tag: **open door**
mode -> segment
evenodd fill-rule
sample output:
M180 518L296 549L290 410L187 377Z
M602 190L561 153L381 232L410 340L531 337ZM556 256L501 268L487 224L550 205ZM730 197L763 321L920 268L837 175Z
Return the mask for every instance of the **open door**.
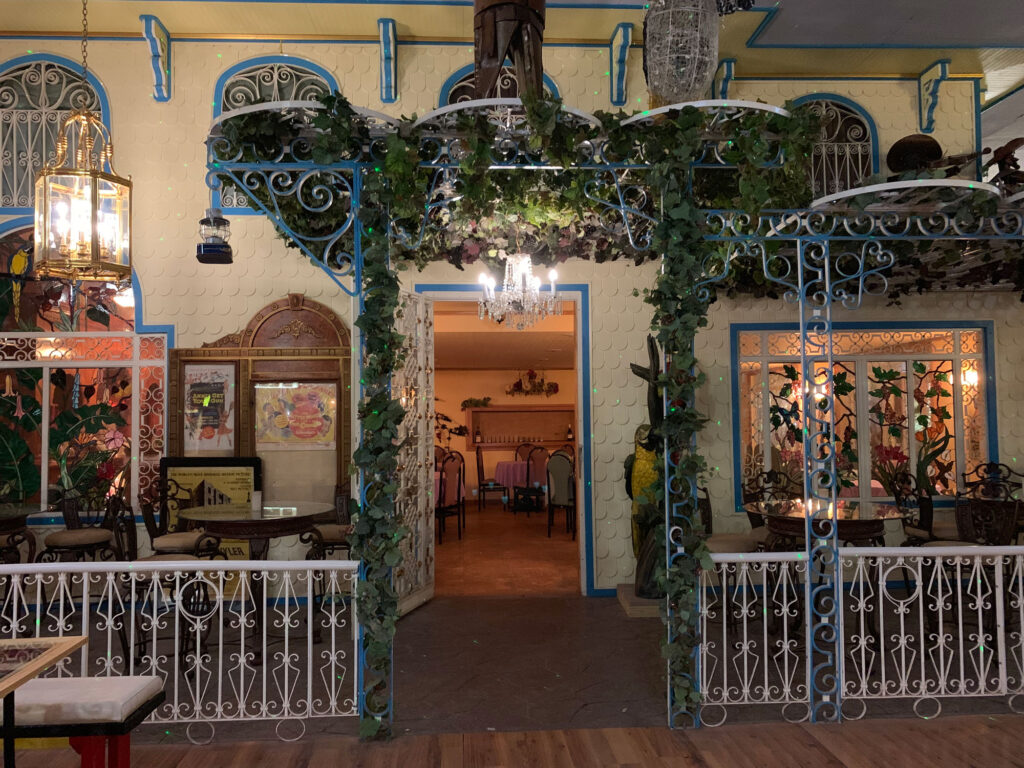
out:
M395 583L398 595L400 615L404 615L433 597L435 560L433 471L434 467L434 359L433 304L431 300L420 295L403 293L401 314L397 319L397 331L405 337L405 365L393 376L392 392L402 400L406 413L399 432L402 447L398 459L399 486L396 499L397 510L409 532L402 545L403 559L395 571Z

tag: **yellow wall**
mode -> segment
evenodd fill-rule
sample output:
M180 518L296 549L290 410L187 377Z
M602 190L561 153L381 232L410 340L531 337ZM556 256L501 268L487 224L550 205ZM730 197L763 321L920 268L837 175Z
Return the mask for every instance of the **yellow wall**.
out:
M279 54L279 43L173 43L173 99L166 104L153 101L149 47L141 40L127 42L90 41L89 67L103 83L110 99L118 170L134 178L134 263L144 291L144 321L153 324L174 324L177 345L191 347L240 329L260 307L293 291L321 301L351 323L354 302L300 253L286 249L267 220L257 216L232 216L233 265L200 266L194 258L198 221L210 201L205 179L205 140L211 119L214 84L224 69L251 57ZM634 564L629 539L629 502L622 483L622 462L632 449L633 429L646 419L644 384L628 370L628 362L647 362L644 341L651 312L632 291L651 286L657 265L567 263L559 268L562 282L581 282L590 285L593 470L593 531L596 588L609 589L632 578ZM399 103L385 106L378 99L378 49L375 44L286 45L283 52L315 61L333 73L353 103L396 115L422 114L435 107L442 85L452 72L473 61L469 45L416 45L399 47ZM869 109L880 128L882 158L893 140L916 131L917 107L913 84L905 81L737 81L730 96L778 103L801 94L828 91L847 96ZM605 48L546 47L545 66L567 104L589 111L608 108L608 52ZM973 106L964 83L945 83L935 135L950 153L974 148ZM712 427L703 437L715 465L730 467L728 388L717 384L711 397ZM708 363L712 383L728 373L727 333L723 328L731 303L722 303L713 314L714 328L701 335L698 355ZM30 46L35 53L53 53L77 60L80 51L76 41L4 41L0 42L0 61L23 55ZM1024 393L1011 370L999 404L1016 418L1001 419L1002 430L1018 430ZM433 265L423 274L403 273L406 288L420 282L468 282L466 274L446 265ZM647 106L638 49L629 52L628 103L637 110ZM749 317L779 318L779 303L743 304ZM995 299L1001 317L1013 318L1014 299ZM975 306L963 299L955 308L963 317L974 317ZM1024 447L1024 436L1015 436L1007 442L1006 455ZM723 478L713 486L719 501L728 482ZM953 310L946 301L938 314L949 317ZM1009 327L999 333L1003 344L1014 331Z

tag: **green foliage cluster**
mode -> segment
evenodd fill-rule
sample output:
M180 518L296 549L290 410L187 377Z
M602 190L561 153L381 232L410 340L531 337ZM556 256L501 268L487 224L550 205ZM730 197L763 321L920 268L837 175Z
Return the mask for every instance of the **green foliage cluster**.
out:
M362 310L358 322L364 341L361 404L362 444L353 456L356 469L363 475L367 501L355 520L353 555L362 560L365 578L359 586L359 616L364 633L363 737L389 737L388 708L391 650L397 616L397 598L390 580L391 569L401 561L400 544L406 533L395 510L398 428L404 412L387 387L401 360L402 339L395 331L394 317L399 308L398 279L392 260L421 264L441 258L461 266L468 256L500 258L502 249L493 247L496 236L547 242L547 259L565 258L566 231L583 223L579 237L593 239L598 226L585 187L592 174L575 168L584 143L604 135L607 161L644 157L643 183L655 193L653 249L636 255L621 243L607 249L610 255L663 259L664 269L645 298L655 311L652 326L668 362L660 381L670 403L660 435L671 457L670 500L664 499L665 477L648 490L648 504L670 503L682 531L683 556L676 558L663 576L669 598L672 641L666 644L676 712L694 714L700 698L693 676L697 635L696 593L699 568L709 562L706 548L692 520L698 518L690 490L705 465L694 445L706 418L696 410L695 394L703 379L693 354L693 336L705 325L710 295L696 289L701 281L726 272L727 252L703 238L704 208L794 207L809 202L807 162L817 125L807 113L788 120L774 114L751 114L713 126L706 115L690 107L641 130L621 126L621 116L599 115L600 128L557 119L559 101L543 99L526 103L529 148L558 170L531 171L491 169L496 127L478 114L461 121L460 171L446 197L460 196L458 203L428 211L439 196L429 190L433 171L425 167L420 132L409 120L375 144L377 162L364 167L359 232L364 257ZM326 109L316 117L312 158L326 166L354 158L371 142L342 96L325 99ZM234 147L246 144L251 129L266 135L266 151L284 140L275 122L262 120L247 129L244 115L231 130ZM722 142L724 156L735 164L734 170L694 170L710 139ZM450 232L472 232L471 243L489 242L489 254L454 248ZM321 223L310 211L297 211L298 220L285 219L296 233Z

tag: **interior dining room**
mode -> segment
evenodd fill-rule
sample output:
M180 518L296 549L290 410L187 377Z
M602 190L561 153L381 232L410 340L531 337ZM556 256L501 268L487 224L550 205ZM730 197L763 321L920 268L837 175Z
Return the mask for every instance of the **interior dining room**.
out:
M577 301L558 299L549 304L551 312L519 330L513 317L493 318L483 300L434 301L434 362L436 513L435 595L442 596L532 596L579 595L580 591L581 544L575 510L579 386L576 323ZM565 478L556 477L563 466L568 471ZM461 473L461 484L447 482ZM559 498L559 481L567 498ZM556 476L549 484L549 468Z

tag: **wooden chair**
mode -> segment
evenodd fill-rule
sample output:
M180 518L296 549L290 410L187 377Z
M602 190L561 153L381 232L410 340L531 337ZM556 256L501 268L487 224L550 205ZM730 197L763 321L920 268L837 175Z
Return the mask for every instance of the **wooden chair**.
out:
M442 543L446 525L446 519L455 516L457 523L458 539L462 536L463 519L465 512L465 503L463 495L465 462L462 454L457 451L451 451L446 455L441 468L440 487L435 515L438 525L438 543Z
M514 461L527 461L530 453L534 446L531 443L525 442L517 446L515 450L514 457Z
M439 445L435 445L434 450L434 467L435 471L440 471L442 463L446 454L445 448Z
M125 505L118 494L107 498L100 513L99 524L89 525L82 521L78 498L65 498L61 504L60 509L65 528L47 535L44 540L44 548L36 558L36 562L55 562L68 559L79 561L89 559L114 560L123 557L115 531L119 519L125 512Z
M559 508L565 510L566 520L566 532L571 533L574 541L577 533L576 517L575 488L575 474L573 464L568 454L558 450L548 459L546 469L548 518L547 535L550 539L555 509Z
M567 454L572 461L575 462L575 446L571 443L567 443L561 447L557 450Z
M518 486L513 489L513 499L512 512L525 511L528 517L532 511L540 512L542 508L546 493L541 483L546 483L547 475L548 452L543 446L537 446L530 449L527 460L527 477L525 486Z
M487 478L484 471L483 454L482 448L478 447L475 449L477 474L478 481L477 492L478 512L482 511L483 506L486 504L486 498L487 494L497 494L503 499L507 501L508 495L508 488L500 484L493 478Z

